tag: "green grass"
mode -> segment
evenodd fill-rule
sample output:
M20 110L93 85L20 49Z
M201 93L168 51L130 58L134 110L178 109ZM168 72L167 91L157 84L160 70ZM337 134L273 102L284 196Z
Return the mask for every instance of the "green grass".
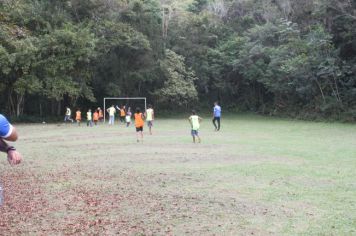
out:
M200 132L203 142L192 145L188 121L184 119L164 119L155 121L154 136L145 135L144 143L136 144L134 128L101 126L91 128L68 125L18 125L21 138L17 145L25 157L24 164L13 169L7 167L5 161L0 163L0 178L10 183L9 176L14 173L18 175L32 173L27 179L15 179L22 184L17 188L31 187L34 183L43 190L40 195L46 201L45 212L37 211L34 217L25 220L31 227L14 231L15 220L21 212L5 206L0 212L6 215L7 228L0 225L0 230L23 234L45 232L50 234L74 232L112 234L116 233L173 235L251 234L264 235L268 234L291 235L355 235L356 229L356 126L351 124L306 122L247 115L229 116L222 120L222 131L214 132L209 116L204 119ZM69 221L84 225L96 219L102 220L99 226L75 228ZM22 191L15 188L9 188L8 195ZM97 205L84 204L93 200L98 201ZM17 200L27 197L17 193Z

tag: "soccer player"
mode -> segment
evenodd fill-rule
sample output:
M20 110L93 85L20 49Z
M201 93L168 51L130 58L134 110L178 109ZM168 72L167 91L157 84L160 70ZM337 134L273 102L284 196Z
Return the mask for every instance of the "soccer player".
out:
M124 106L122 106L120 110L119 108L120 112L120 119L121 123L125 123L126 111L125 112L126 107Z
M215 128L215 131L219 131L220 129L221 113L221 108L218 104L218 102L216 102L214 103L213 114L213 124ZM217 120L217 124L216 126L216 122Z
M88 126L92 127L93 126L92 121L92 113L90 108L87 113L87 126Z
M103 122L104 117L103 112L99 106L97 109L99 116L99 121L102 122Z
M132 117L131 107L128 107L128 110L127 110L125 119L126 123L126 127L129 127L131 123L131 115Z
M107 111L109 114L109 125L114 125L115 116L116 110L113 104L111 107L107 109Z
M146 118L147 124L149 128L149 132L151 136L152 134L152 129L154 118L154 111L152 107L153 106L149 104L148 107L148 109L146 111Z
M134 115L135 121L136 132L137 142L140 142L139 137L141 137L141 142L143 142L143 134L144 118L144 114L141 113L140 108L136 108L136 111Z
M76 114L76 121L78 125L79 127L81 123L81 113L80 109L77 109Z
M66 107L66 111L64 119L64 122L69 121L71 121L73 124L73 119L71 117L71 109L68 107Z
M195 111L196 110L192 110L192 113L190 117L189 116L189 121L191 125L191 134L193 139L193 143L197 142L196 141L196 137L197 137L199 144L201 141L201 137L200 139L199 132L200 124L202 120L202 118L197 115Z
M95 126L96 126L99 120L99 115L98 111L95 111L93 114L93 119Z

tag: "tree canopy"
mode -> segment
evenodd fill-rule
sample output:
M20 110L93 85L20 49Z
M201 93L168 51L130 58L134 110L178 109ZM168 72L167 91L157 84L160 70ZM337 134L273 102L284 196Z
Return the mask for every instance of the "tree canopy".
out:
M129 0L0 0L0 100L1 110L15 116L27 115L60 115L65 106L78 107L89 107L100 103L105 96L146 96L157 106L163 109L187 108L192 106L205 108L214 101L221 101L226 109L256 112L269 115L280 114L305 118L325 117L352 121L356 119L356 2L346 0L218 0Z

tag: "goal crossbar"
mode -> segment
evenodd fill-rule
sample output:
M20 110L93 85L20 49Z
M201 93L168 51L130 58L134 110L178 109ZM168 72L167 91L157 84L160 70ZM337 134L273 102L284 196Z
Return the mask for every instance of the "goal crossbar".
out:
M145 112L147 109L147 101L146 97L105 97L103 103L104 112L103 110L104 116L104 124L106 121L106 100L144 100Z

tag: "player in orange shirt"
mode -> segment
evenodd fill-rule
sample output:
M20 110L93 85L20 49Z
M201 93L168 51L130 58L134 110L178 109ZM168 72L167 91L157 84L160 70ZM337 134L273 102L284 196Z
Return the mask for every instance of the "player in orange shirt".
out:
M144 115L140 110L140 108L136 108L136 111L134 115L136 131L137 142L139 142L139 136L141 136L141 142L143 142L143 129L145 116Z
M81 113L80 109L77 109L76 114L76 121L78 125L79 127L81 123Z
M103 117L103 112L99 106L97 110L98 111L99 117L99 121L102 122L103 122L104 116Z
M122 106L120 110L120 120L123 124L125 122L126 112L126 107L124 106Z
M93 114L93 120L95 125L97 125L97 124L99 120L99 115L98 111L95 111Z

